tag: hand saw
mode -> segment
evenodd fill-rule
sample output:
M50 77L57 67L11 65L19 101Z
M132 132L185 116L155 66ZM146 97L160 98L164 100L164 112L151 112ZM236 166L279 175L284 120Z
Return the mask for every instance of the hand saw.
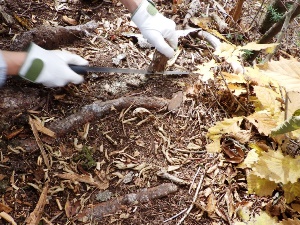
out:
M96 72L109 73L119 73L132 74L130 73L137 74L148 74L167 75L186 75L190 74L190 72L184 71L169 71L157 72L153 72L141 69L135 69L123 68L103 67L82 66L75 65L69 65L70 68L75 72L79 74L87 74L87 72L91 72L98 73Z

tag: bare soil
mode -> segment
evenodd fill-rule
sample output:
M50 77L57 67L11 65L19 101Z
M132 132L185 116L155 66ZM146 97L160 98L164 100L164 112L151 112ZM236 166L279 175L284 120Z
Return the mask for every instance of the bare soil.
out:
M5 86L0 90L1 100L0 130L1 134L0 147L0 211L6 211L19 225L23 223L36 206L47 181L49 186L46 204L42 214L41 224L176 224L182 218L182 214L168 221L164 222L190 206L202 176L205 175L194 207L182 224L230 224L237 219L236 209L242 204L251 204L252 213L259 211L270 199L247 194L245 171L237 169L220 154L208 154L205 150L205 146L208 142L206 135L207 129L224 117L232 115L238 107L229 94L220 97L218 87L215 83L201 84L195 94L177 99L173 96L183 93L195 83L198 77L194 75L187 77L146 76L137 74L97 74L89 73L85 78L85 82L79 85L71 84L62 88L48 88L13 77L9 78ZM94 20L100 22L99 28L90 34L71 41L66 40L59 48L73 52L89 60L90 65L99 66L148 69L154 49L142 48L137 44L136 38L124 36L125 32L139 33L138 29L130 24L130 13L116 1L69 1L57 4L62 1L13 1L9 0L5 5L6 12L20 21L8 27L2 20L0 47L7 50L12 48L14 39L26 31L40 26L51 25L69 26L62 17L74 18L79 25ZM39 132L51 168L47 167L29 123L29 117L40 119L48 128L54 123L58 124L84 107L96 101L104 102L122 97L157 97L169 101L165 107L152 108L145 103L143 108L148 109L150 114L139 116L133 113L137 107L134 102L121 109L111 108L106 115L93 117L90 121L54 139ZM124 205L115 212L100 218L89 215L85 218L78 219L77 215L88 208L104 202L149 188L172 182L178 185L178 191L168 194L161 198L149 200L141 203ZM179 40L183 50L170 70L195 70L197 65L212 58L212 48L201 40L187 36ZM186 5L181 5L176 13L172 12L172 1L157 2L157 6L168 18L173 18L180 27L188 9ZM64 179L58 175L66 173L73 173L92 177L100 186L72 179ZM164 170L188 183L179 184L169 179L162 178L158 173ZM255 37L256 27L250 31L242 33L245 43ZM112 59L121 54L127 55L116 67ZM251 11L244 10L243 21L250 21ZM246 7L255 8L251 1L246 1ZM204 12L210 2L203 1ZM175 106L170 112L170 99ZM8 224L4 219L0 220L0 224Z

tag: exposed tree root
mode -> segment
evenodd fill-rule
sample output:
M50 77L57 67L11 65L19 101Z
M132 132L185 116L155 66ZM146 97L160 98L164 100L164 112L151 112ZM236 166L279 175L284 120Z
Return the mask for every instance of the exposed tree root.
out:
M42 47L48 49L55 49L61 46L69 44L82 37L87 35L92 32L98 27L98 23L94 21L87 22L88 23L76 26L65 26L67 27L59 26L55 27L49 26L44 26L37 28L31 30L22 34L18 37L14 41L11 46L11 50L23 50L28 47L31 42L33 42Z
M154 97L134 96L132 97L122 97L117 99L111 100L105 102L99 101L95 101L94 103L85 106L78 112L58 121L56 121L49 126L49 129L55 132L58 137L63 135L69 132L75 128L80 126L88 122L93 120L98 119L108 114L114 108L120 110L124 108L128 108L130 106L143 107L149 109L157 109L165 107L168 103L168 100L160 98Z
M106 202L100 203L86 209L75 218L80 220L85 219L92 218L98 220L102 219L104 215L112 214L116 212L125 206L129 206L147 202L159 198L164 197L177 191L178 187L174 184L170 183L165 183L155 187L142 189L140 192L128 194L124 196L117 198L111 200Z
M36 89L27 88L25 87L21 88L17 87L13 88L5 88L5 87L0 90L1 99L0 97L0 109L1 113L0 117L6 117L12 114L17 114L24 111L31 109L36 106L40 105L42 101L41 95L41 91L37 91Z

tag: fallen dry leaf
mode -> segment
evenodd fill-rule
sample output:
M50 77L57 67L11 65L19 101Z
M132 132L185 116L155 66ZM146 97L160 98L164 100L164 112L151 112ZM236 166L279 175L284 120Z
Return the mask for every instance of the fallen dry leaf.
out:
M74 26L78 24L76 20L68 17L64 15L62 18L63 21L69 25L73 25Z

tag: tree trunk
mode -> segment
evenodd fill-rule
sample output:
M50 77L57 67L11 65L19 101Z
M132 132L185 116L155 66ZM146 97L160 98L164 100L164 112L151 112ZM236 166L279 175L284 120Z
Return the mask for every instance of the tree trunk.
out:
M273 24L277 22L277 21L273 19L273 16L271 10L270 11L268 7L268 9L263 20L260 25L259 31L263 34L269 30L272 26ZM286 7L283 3L282 0L273 0L269 7L270 7L277 13L284 14L287 8Z

